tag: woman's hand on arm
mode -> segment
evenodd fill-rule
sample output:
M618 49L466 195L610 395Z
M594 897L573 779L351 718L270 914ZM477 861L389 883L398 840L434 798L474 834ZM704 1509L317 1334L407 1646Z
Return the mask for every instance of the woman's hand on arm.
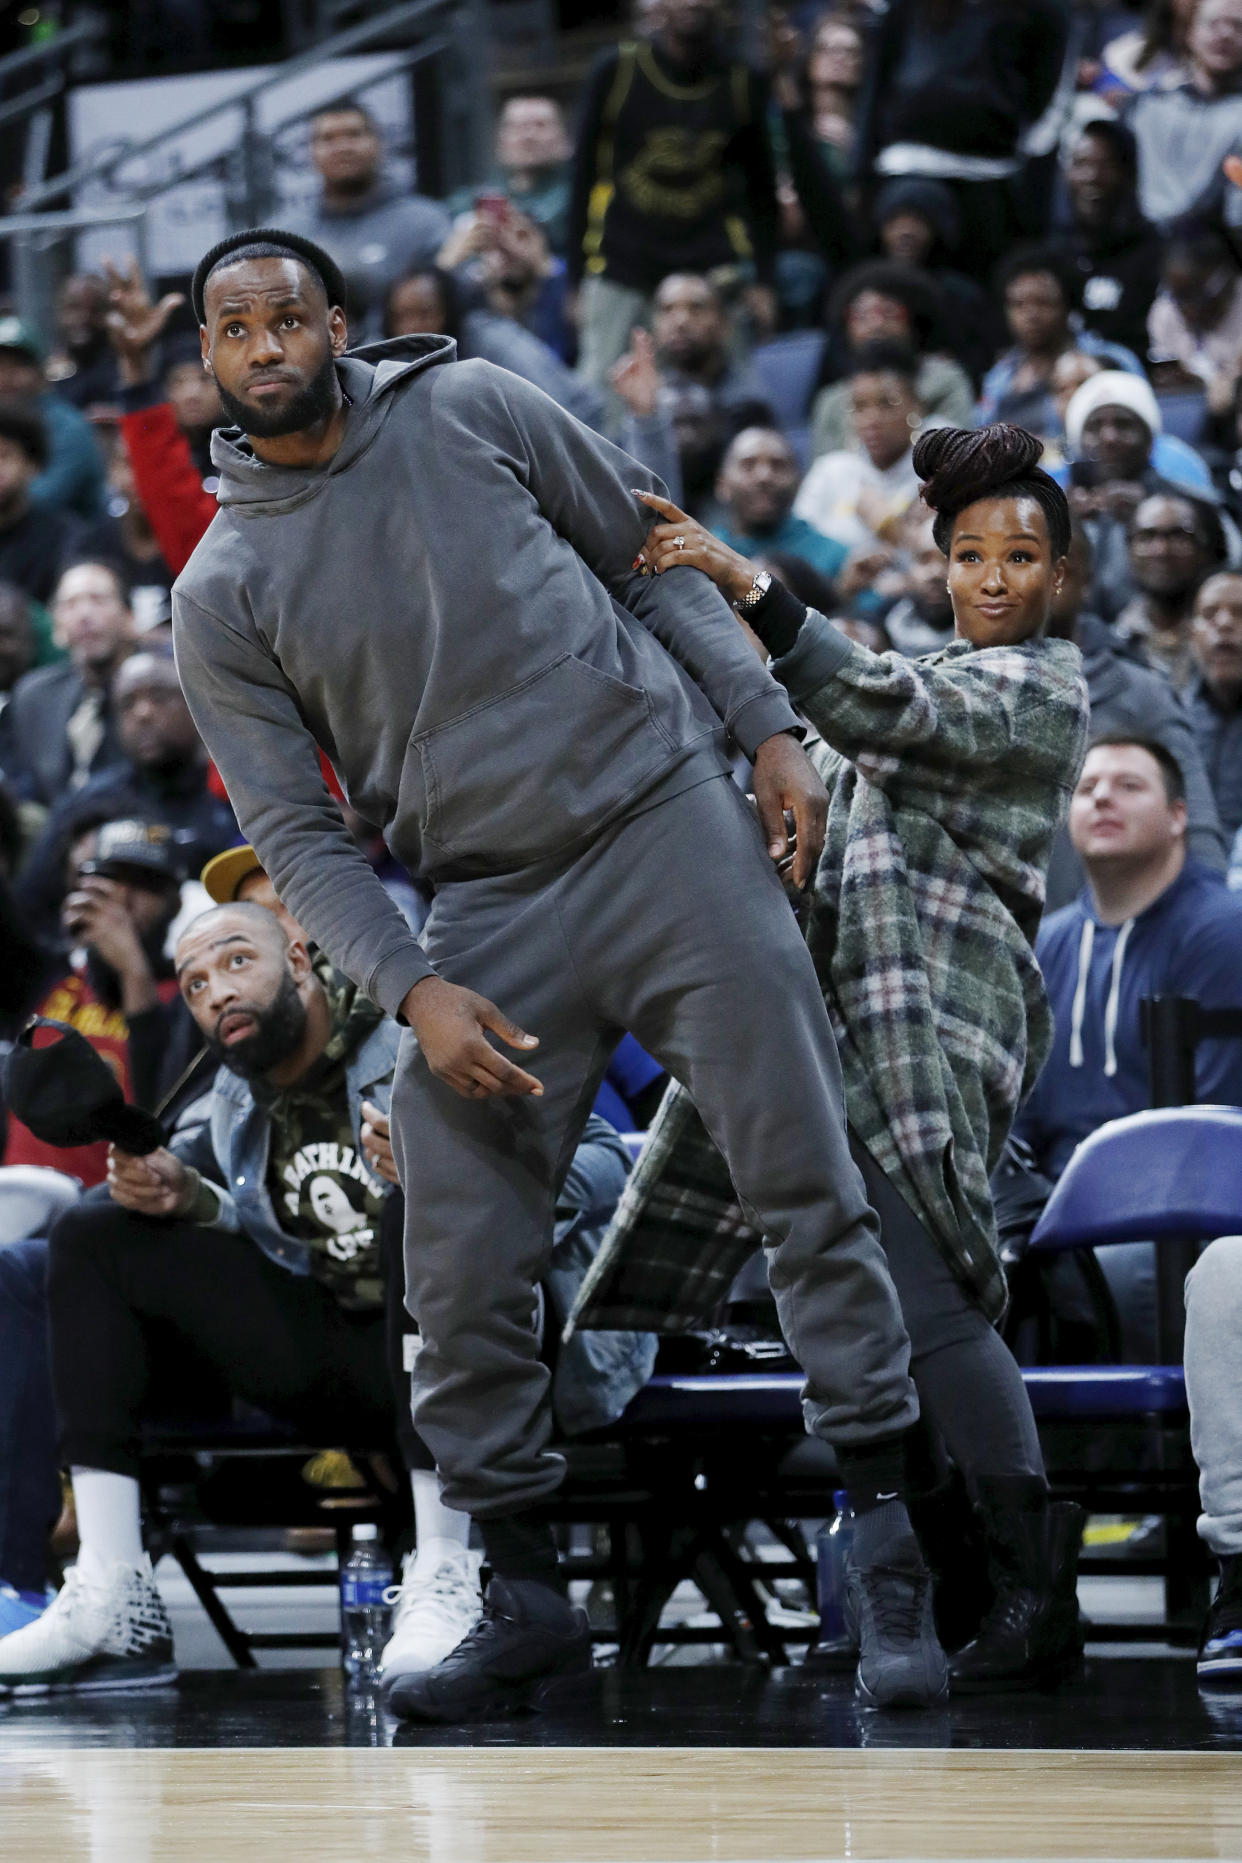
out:
M669 568L692 567L705 573L730 603L740 600L751 588L756 573L754 564L728 546L669 500L638 490L634 495L662 518L649 532L635 565L645 573L661 574Z

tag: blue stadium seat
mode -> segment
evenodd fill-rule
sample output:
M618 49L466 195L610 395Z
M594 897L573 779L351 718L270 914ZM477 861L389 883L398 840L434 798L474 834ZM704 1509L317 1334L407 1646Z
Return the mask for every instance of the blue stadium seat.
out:
M787 430L801 428L806 421L810 399L818 377L826 341L825 332L817 330L801 330L777 337L753 350L752 361L763 388L764 395L780 425Z
M624 1425L647 1429L662 1429L670 1427L752 1429L787 1427L797 1430L803 1426L800 1395L804 1381L801 1373L746 1373L715 1375L656 1375L635 1395L624 1414Z
M1053 1367L1023 1367L1023 1377L1037 1421L1123 1421L1139 1417L1184 1417L1187 1409L1184 1372L1181 1366L1061 1366Z
M1077 1147L1031 1235L1031 1253L1039 1254L1139 1241L1153 1241L1158 1251L1158 1328L1164 1357L1181 1360L1181 1281L1201 1243L1223 1235L1242 1233L1242 1108L1191 1105L1152 1109L1109 1122ZM1104 1510L1162 1514L1165 1518L1166 1548L1155 1564L1164 1575L1166 1618L1171 1634L1193 1637L1207 1600L1206 1564L1196 1533L1197 1476L1188 1441L1188 1409L1183 1365L1179 1362L1153 1365L1092 1365L1026 1368L1023 1374L1038 1422L1056 1433L1059 1426L1095 1428L1142 1425L1151 1450L1139 1472L1125 1458L1112 1473L1115 1501ZM1098 1507L1111 1479L1098 1464L1099 1445L1078 1476L1074 1498Z
M1105 1124L1077 1148L1048 1202L1032 1235L1031 1250L1044 1252L1114 1243L1171 1238L1201 1241L1242 1231L1242 1108L1191 1106L1140 1112Z

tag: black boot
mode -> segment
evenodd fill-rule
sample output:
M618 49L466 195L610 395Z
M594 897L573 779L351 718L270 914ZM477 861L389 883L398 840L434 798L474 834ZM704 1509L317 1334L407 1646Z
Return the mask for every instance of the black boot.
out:
M994 1598L975 1638L950 1659L951 1686L955 1692L984 1692L1050 1685L1076 1672L1081 1664L1083 1642L1076 1595L1078 1555L1085 1517L1083 1508L1071 1503L1033 1505L1029 1482L980 1481L979 1512L987 1543ZM1014 1505L1020 1493L1023 1505Z
M939 1641L946 1652L959 1650L978 1633L981 1622L992 1603L993 1593L987 1548L980 1522L960 1475L955 1471L939 1486L910 1496L908 1511L933 1580L934 1614Z

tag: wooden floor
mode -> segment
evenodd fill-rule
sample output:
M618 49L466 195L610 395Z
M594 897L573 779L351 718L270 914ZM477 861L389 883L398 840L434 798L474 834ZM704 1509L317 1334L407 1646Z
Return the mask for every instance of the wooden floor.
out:
M427 1750L0 1750L0 1856L10 1863L350 1863L359 1858L401 1863L809 1863L814 1859L1242 1859L1242 1757L1226 1754L639 1749L518 1750L481 1748Z

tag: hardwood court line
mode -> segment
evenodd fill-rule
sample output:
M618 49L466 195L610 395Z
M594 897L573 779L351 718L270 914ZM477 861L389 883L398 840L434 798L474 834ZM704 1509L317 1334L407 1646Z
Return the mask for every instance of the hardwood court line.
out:
M825 1863L829 1859L1079 1860L1083 1863L1242 1857L1242 1756L1218 1754L679 1749L372 1749L9 1750L0 1749L0 1856L21 1863L303 1863L676 1863Z

